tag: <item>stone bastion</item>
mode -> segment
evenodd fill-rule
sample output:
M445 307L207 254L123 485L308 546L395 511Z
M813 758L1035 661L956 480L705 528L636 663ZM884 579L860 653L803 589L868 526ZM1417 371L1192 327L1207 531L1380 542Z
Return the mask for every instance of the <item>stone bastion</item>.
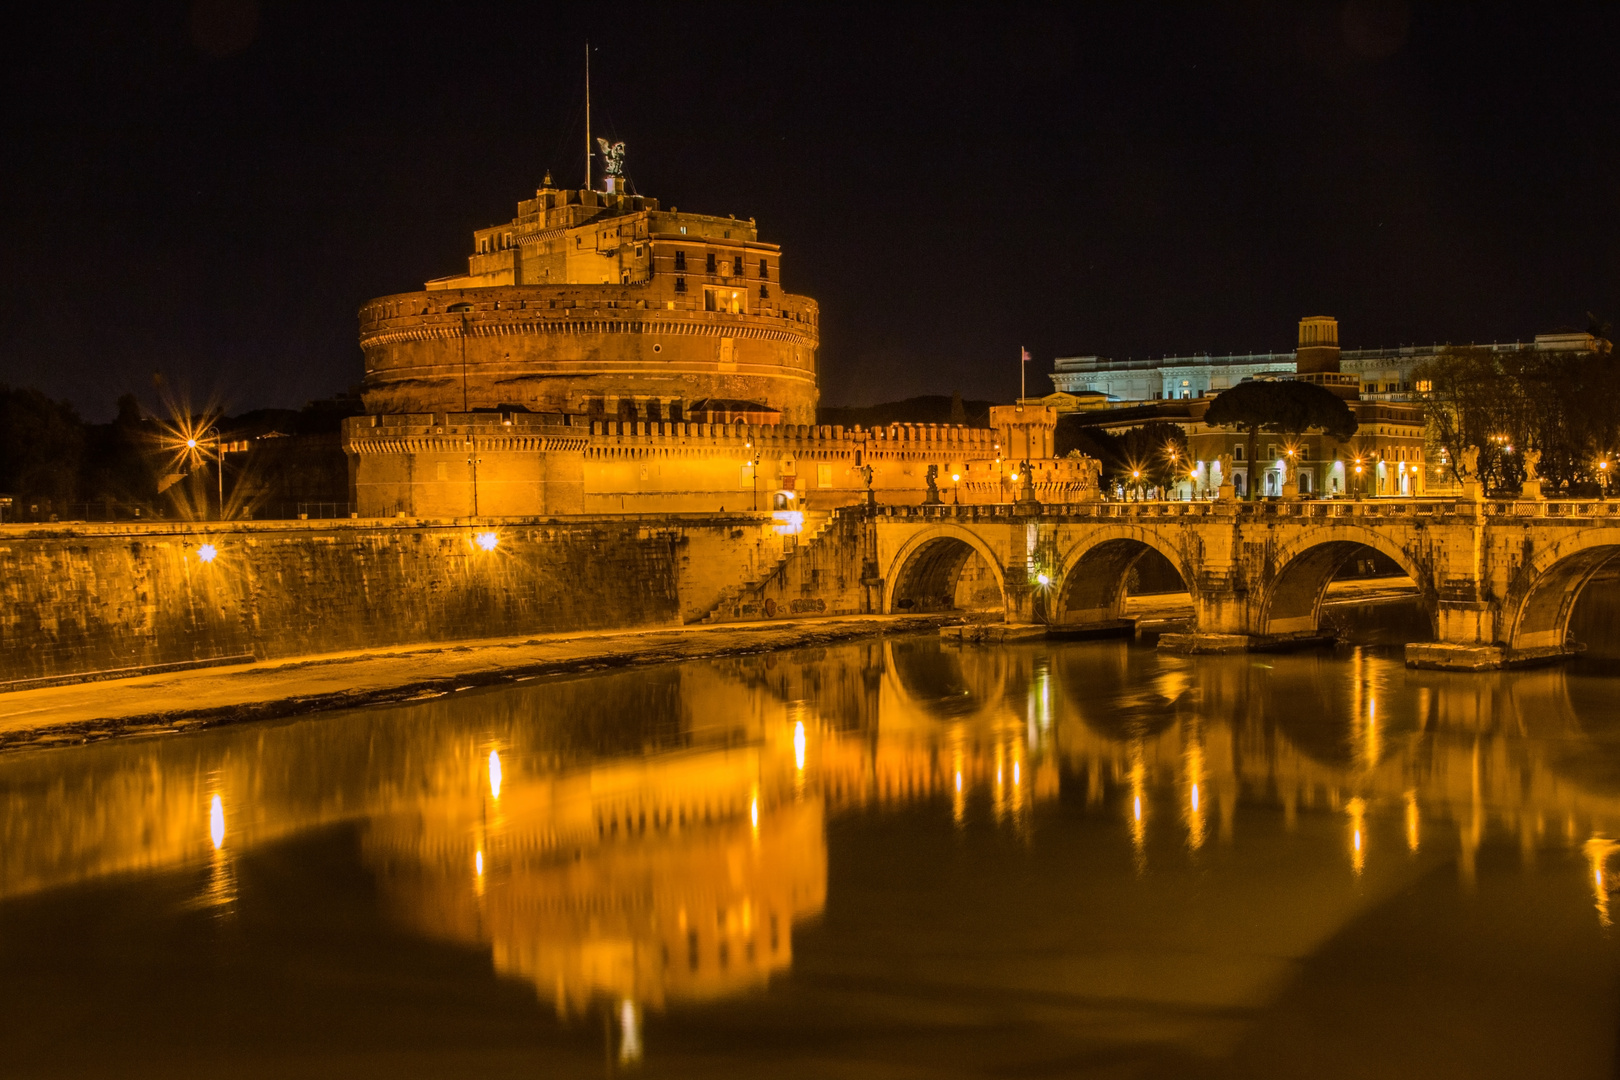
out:
M783 423L813 423L818 394L815 354L818 343L818 307L813 299L780 294L767 312L741 313L700 310L701 300L651 300L645 285L526 285L419 291L376 298L360 309L360 343L365 359L363 393L367 411L374 414L443 413L515 403L534 411L570 413L607 418L648 418L648 405L656 403L663 418L704 399L756 402L781 411Z

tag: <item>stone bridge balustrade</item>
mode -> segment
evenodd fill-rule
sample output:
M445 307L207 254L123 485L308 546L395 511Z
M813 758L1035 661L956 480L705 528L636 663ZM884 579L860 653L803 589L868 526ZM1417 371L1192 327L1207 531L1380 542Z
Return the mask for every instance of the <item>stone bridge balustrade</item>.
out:
M1274 647L1321 638L1321 607L1328 585L1348 560L1368 548L1386 555L1408 573L1434 630L1434 641L1409 644L1407 660L1415 666L1479 669L1557 659L1580 649L1566 640L1571 610L1582 587L1620 551L1620 504L1593 500L1479 500L1434 498L1247 503L1227 502L1096 502L1043 505L1037 513L1021 514L1012 505L882 507L871 516L872 547L881 579L881 610L888 612L956 608L957 577L969 566L983 566L993 578L1007 621L1071 627L1124 626L1125 582L1134 563L1151 549L1166 558L1186 582L1195 615L1186 633L1164 635L1160 647L1192 652L1219 652Z

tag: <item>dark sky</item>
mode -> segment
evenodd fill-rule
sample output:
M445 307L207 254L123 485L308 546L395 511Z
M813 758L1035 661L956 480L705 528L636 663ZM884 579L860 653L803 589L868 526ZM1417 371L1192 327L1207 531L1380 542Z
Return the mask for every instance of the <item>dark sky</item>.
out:
M823 400L861 404L931 391L1004 399L1016 392L1018 346L1032 350L1031 389L1045 390L1053 355L1288 349L1300 314L1336 314L1346 346L1508 339L1586 325L1586 311L1620 322L1620 105L1613 57L1620 13L1386 3L944 9L438 4L376 7L213 1L96 8L45 5L5 33L0 286L0 382L36 385L101 418L124 389L152 398L153 372L238 410L325 397L359 381L355 312L361 302L464 268L473 228L507 220L548 170L577 182L583 156L579 109L583 39L591 37L596 131L628 142L628 171L640 191L687 210L758 218L762 237L783 245L786 286L821 302Z

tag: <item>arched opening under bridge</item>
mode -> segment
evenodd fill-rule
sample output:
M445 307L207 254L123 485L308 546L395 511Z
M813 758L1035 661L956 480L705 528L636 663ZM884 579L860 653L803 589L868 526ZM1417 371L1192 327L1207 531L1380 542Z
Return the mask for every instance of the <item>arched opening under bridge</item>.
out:
M1344 538L1342 531L1307 539L1284 550L1277 559L1277 572L1263 594L1258 631L1267 636L1311 635L1327 631L1367 643L1388 639L1391 644L1434 639L1434 612L1420 571L1398 547L1360 529L1354 539Z
M949 530L922 536L897 554L885 609L892 613L919 613L949 611L979 612L1001 616L1005 615L1005 596L1001 574L992 551L976 538L962 530Z
M1620 567L1620 537L1615 542L1595 544L1563 555L1555 549L1542 565L1533 564L1531 585L1509 629L1508 644L1514 650L1560 649L1573 640L1582 643L1593 656L1620 659Z
M1113 537L1072 551L1065 560L1065 568L1048 608L1049 620L1053 625L1080 628L1117 622L1129 614L1185 617L1191 614L1190 587L1176 557L1137 537Z

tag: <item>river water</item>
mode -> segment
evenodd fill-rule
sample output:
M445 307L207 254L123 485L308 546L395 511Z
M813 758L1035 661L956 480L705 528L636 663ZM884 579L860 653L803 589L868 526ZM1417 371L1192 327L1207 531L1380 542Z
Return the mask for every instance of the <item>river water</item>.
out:
M1380 648L1181 659L1115 640L950 649L926 636L578 676L275 723L0 757L0 1076L603 1076L1597 1077L1613 1075L1620 998L1609 876L1620 873L1620 676L1598 663L1486 675L1415 672Z

